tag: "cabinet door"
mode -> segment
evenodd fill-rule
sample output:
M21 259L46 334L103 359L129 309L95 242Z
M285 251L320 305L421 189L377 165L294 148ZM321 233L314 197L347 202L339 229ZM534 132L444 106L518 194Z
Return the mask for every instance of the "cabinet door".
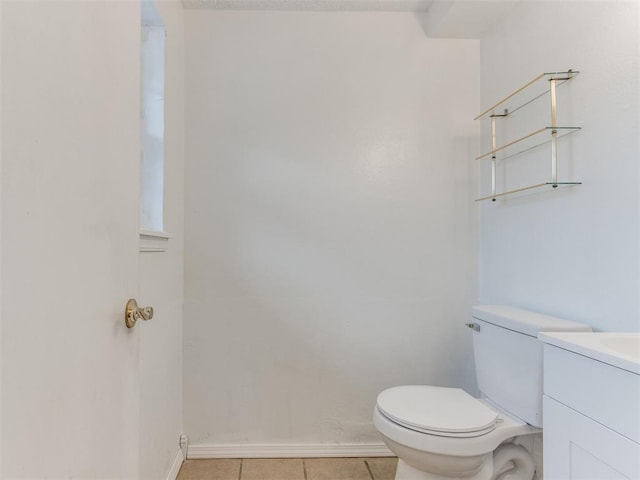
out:
M544 396L544 480L607 480L640 479L640 445L547 396Z

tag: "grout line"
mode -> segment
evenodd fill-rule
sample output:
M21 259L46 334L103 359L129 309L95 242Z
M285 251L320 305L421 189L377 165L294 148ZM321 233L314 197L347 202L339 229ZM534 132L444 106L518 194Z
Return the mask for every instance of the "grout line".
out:
M303 457L302 461L303 467L304 480L308 480L308 477L306 467L305 460Z
M374 476L370 467L368 463L368 461L363 459L364 462L370 476L371 480L375 480Z
M243 467L243 463L244 459L240 459L240 466L238 476L238 480L241 480Z

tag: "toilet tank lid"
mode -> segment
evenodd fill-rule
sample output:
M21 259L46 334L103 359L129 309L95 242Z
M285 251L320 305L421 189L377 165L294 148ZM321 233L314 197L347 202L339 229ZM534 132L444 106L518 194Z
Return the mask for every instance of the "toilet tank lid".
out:
M587 332L591 331L591 327L581 323L541 314L504 305L478 305L473 307L472 312L473 318L530 336L537 337L539 332L552 332L556 331L563 332Z

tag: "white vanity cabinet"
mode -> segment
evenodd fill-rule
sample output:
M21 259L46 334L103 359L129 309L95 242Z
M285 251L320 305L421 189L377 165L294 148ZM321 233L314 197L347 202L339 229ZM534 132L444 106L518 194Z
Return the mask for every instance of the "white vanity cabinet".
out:
M594 333L570 334L551 333L539 335L544 344L544 402L543 406L544 464L544 480L599 480L640 479L640 361L640 336L636 334L604 334Z

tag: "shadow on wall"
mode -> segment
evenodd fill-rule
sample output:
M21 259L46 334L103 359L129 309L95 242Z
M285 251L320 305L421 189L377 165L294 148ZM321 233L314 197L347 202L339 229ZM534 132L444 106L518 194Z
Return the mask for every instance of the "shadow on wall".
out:
M203 370L186 375L217 379L215 390L192 384L190 393L202 403L202 412L193 414L193 423L216 425L216 433L190 433L193 441L250 442L330 439L334 442L378 442L378 437L370 422L376 396L383 389L396 384L425 383L466 387L474 394L471 343L464 325L468 311L450 306L461 304L459 296L471 297L474 286L463 275L474 257L468 234L474 219L470 185L474 178L468 156L475 140L455 139L453 167L446 181L449 185L436 209L419 193L429 188L414 180L416 190L405 193L425 205L426 212L417 218L368 193L368 182L346 181L330 196L343 202L350 198L350 214L337 214L338 202L326 198L325 187L337 183L307 163L270 168L279 171L287 170L297 181L280 181L271 177L270 170L246 169L236 163L228 173L234 180L218 179L225 184L242 185L247 191L237 193L234 203L237 213L215 241L217 252L214 287L206 298L186 303L185 317L191 325L185 329L185 363ZM458 229L433 228L438 216L467 211ZM452 243L457 259L422 247L433 241L430 236L441 236L440 242ZM312 186L304 192L299 185ZM414 171L405 174L419 178ZM285 201L280 198L289 189Z

